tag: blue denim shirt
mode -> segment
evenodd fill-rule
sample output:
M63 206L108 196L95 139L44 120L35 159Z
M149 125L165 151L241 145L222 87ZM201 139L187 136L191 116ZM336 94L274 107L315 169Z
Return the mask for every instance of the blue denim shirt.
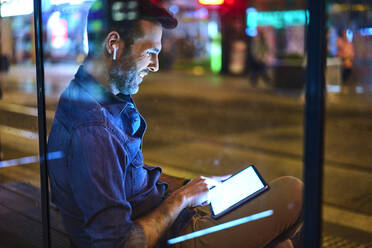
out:
M53 198L62 215L65 228L75 245L79 247L144 247L145 237L142 228L132 221L151 211L162 202L167 187L166 183L158 181L161 171L160 167L149 167L143 164L142 147L142 138L146 129L146 122L138 112L131 97L122 95L115 96L92 77L81 66L68 87L63 93L60 99L50 133L48 143L48 152L62 151L65 157L49 161L49 174ZM182 225L186 223L190 215L180 221Z

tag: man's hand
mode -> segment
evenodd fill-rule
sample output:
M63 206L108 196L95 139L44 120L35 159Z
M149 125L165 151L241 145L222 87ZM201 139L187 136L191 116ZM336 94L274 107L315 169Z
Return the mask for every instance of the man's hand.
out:
M216 176L208 177L208 178L218 182L220 183L225 180L232 176L232 174L229 174L221 176Z
M214 177L203 177L201 176L194 179L184 186L173 192L169 197L164 200L160 206L146 216L134 221L143 228L146 238L146 247L154 247L160 238L173 223L182 210L187 207L193 207L207 204L209 203L208 194L210 188L218 184L223 180L227 179L230 175Z
M188 207L195 207L201 205L203 203L208 201L208 196L209 190L213 185L211 184L215 181L213 181L201 176L194 179L187 184L176 191L173 193L180 195L181 199L183 199L183 208Z
M194 179L174 193L181 194L184 201L185 207L194 207L204 205L202 206L209 204L209 189L220 184L224 180L232 175L221 176L207 177L200 176Z

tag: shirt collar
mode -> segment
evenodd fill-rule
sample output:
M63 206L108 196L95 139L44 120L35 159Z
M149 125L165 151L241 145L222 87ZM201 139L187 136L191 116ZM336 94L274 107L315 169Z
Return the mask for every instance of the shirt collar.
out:
M106 109L114 116L119 116L122 111L129 102L134 104L134 103L130 95L125 95L121 94L117 96L104 87L103 84L98 81L85 70L82 64L75 75L75 80L79 85L81 87L96 101Z

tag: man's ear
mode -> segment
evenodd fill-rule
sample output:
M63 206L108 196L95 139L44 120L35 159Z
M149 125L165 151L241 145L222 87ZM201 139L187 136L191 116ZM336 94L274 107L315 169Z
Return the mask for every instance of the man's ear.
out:
M112 31L107 35L105 47L106 47L106 52L112 56L114 56L113 58L114 60L119 56L121 51L124 48L119 46L122 44L121 46L125 43L121 42L120 41L120 36L118 32L116 31Z

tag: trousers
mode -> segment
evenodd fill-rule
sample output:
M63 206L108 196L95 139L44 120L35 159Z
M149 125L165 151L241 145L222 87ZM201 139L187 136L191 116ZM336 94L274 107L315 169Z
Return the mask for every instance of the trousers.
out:
M174 247L181 248L237 248L241 247L248 248L275 247L293 247L292 243L289 239L298 232L302 225L302 203L303 185L302 181L294 177L286 176L274 180L269 183L270 189L227 214L217 219L213 219L210 214L197 210L197 213L182 232L181 235L208 228L213 226L268 210L273 210L273 214L270 216L213 233L179 243L175 244Z

